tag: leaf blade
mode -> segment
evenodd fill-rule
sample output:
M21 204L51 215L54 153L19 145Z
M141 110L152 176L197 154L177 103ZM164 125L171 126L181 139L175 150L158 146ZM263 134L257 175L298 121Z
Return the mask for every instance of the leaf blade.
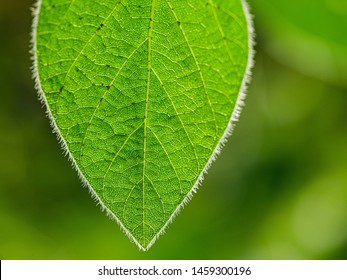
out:
M232 125L230 119L235 118L241 98L239 94L241 87L245 86L244 73L249 70L251 58L249 37L247 32L249 21L245 18L244 3L238 0L220 1L193 1L153 0L141 6L138 1L117 1L88 2L78 1L44 1L39 4L37 21L35 50L37 67L37 83L54 125L80 175L100 202L141 249L149 248L184 204L189 200L221 146ZM57 23L49 23L57 7L61 8L57 13Z

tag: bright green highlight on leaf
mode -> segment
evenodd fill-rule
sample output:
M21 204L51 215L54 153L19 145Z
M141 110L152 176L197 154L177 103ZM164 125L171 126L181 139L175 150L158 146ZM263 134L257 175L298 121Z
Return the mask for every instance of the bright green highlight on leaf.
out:
M44 0L38 4L34 35L35 66L37 85L59 138L82 178L95 196L138 246L144 250L150 247L178 211L192 195L232 127L232 123L237 117L241 100L240 92L245 88L245 74L249 67L250 55L249 30L243 2L239 0L106 0L95 1L75 0Z

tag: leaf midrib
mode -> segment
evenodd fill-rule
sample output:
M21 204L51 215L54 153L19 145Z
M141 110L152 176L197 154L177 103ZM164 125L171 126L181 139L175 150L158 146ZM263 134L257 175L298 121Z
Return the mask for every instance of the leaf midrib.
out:
M151 8L150 19L148 34L148 63L147 72L148 70L147 84L145 104L144 123L144 151L142 177L142 218L143 216L142 223L142 232L144 237L145 214L145 183L146 163L146 156L147 134L147 129L148 111L149 93L150 89L151 73L152 64L151 62L152 56L151 58L152 52L152 34L153 28L154 12L155 8L156 0L152 0Z

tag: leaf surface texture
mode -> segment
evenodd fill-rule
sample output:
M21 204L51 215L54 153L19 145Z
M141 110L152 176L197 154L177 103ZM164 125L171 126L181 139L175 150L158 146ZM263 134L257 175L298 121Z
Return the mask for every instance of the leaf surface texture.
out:
M146 249L153 243L182 205L189 199L218 150L231 125L231 119L235 114L249 59L249 36L244 4L239 0L184 0L108 0L96 1L74 0L44 0L38 3L35 31L35 58L38 87L58 135L83 180L102 204L140 248Z

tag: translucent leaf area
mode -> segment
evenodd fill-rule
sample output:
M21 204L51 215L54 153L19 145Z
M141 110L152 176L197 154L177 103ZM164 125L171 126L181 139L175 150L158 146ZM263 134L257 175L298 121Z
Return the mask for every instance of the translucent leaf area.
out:
M129 236L142 250L149 248L182 206L189 200L224 141L238 115L245 85L245 75L250 65L250 36L245 7L241 0L183 0L119 0L86 1L82 0L44 0L38 4L36 22L34 30L37 86L57 134L84 183L89 187L93 195Z

